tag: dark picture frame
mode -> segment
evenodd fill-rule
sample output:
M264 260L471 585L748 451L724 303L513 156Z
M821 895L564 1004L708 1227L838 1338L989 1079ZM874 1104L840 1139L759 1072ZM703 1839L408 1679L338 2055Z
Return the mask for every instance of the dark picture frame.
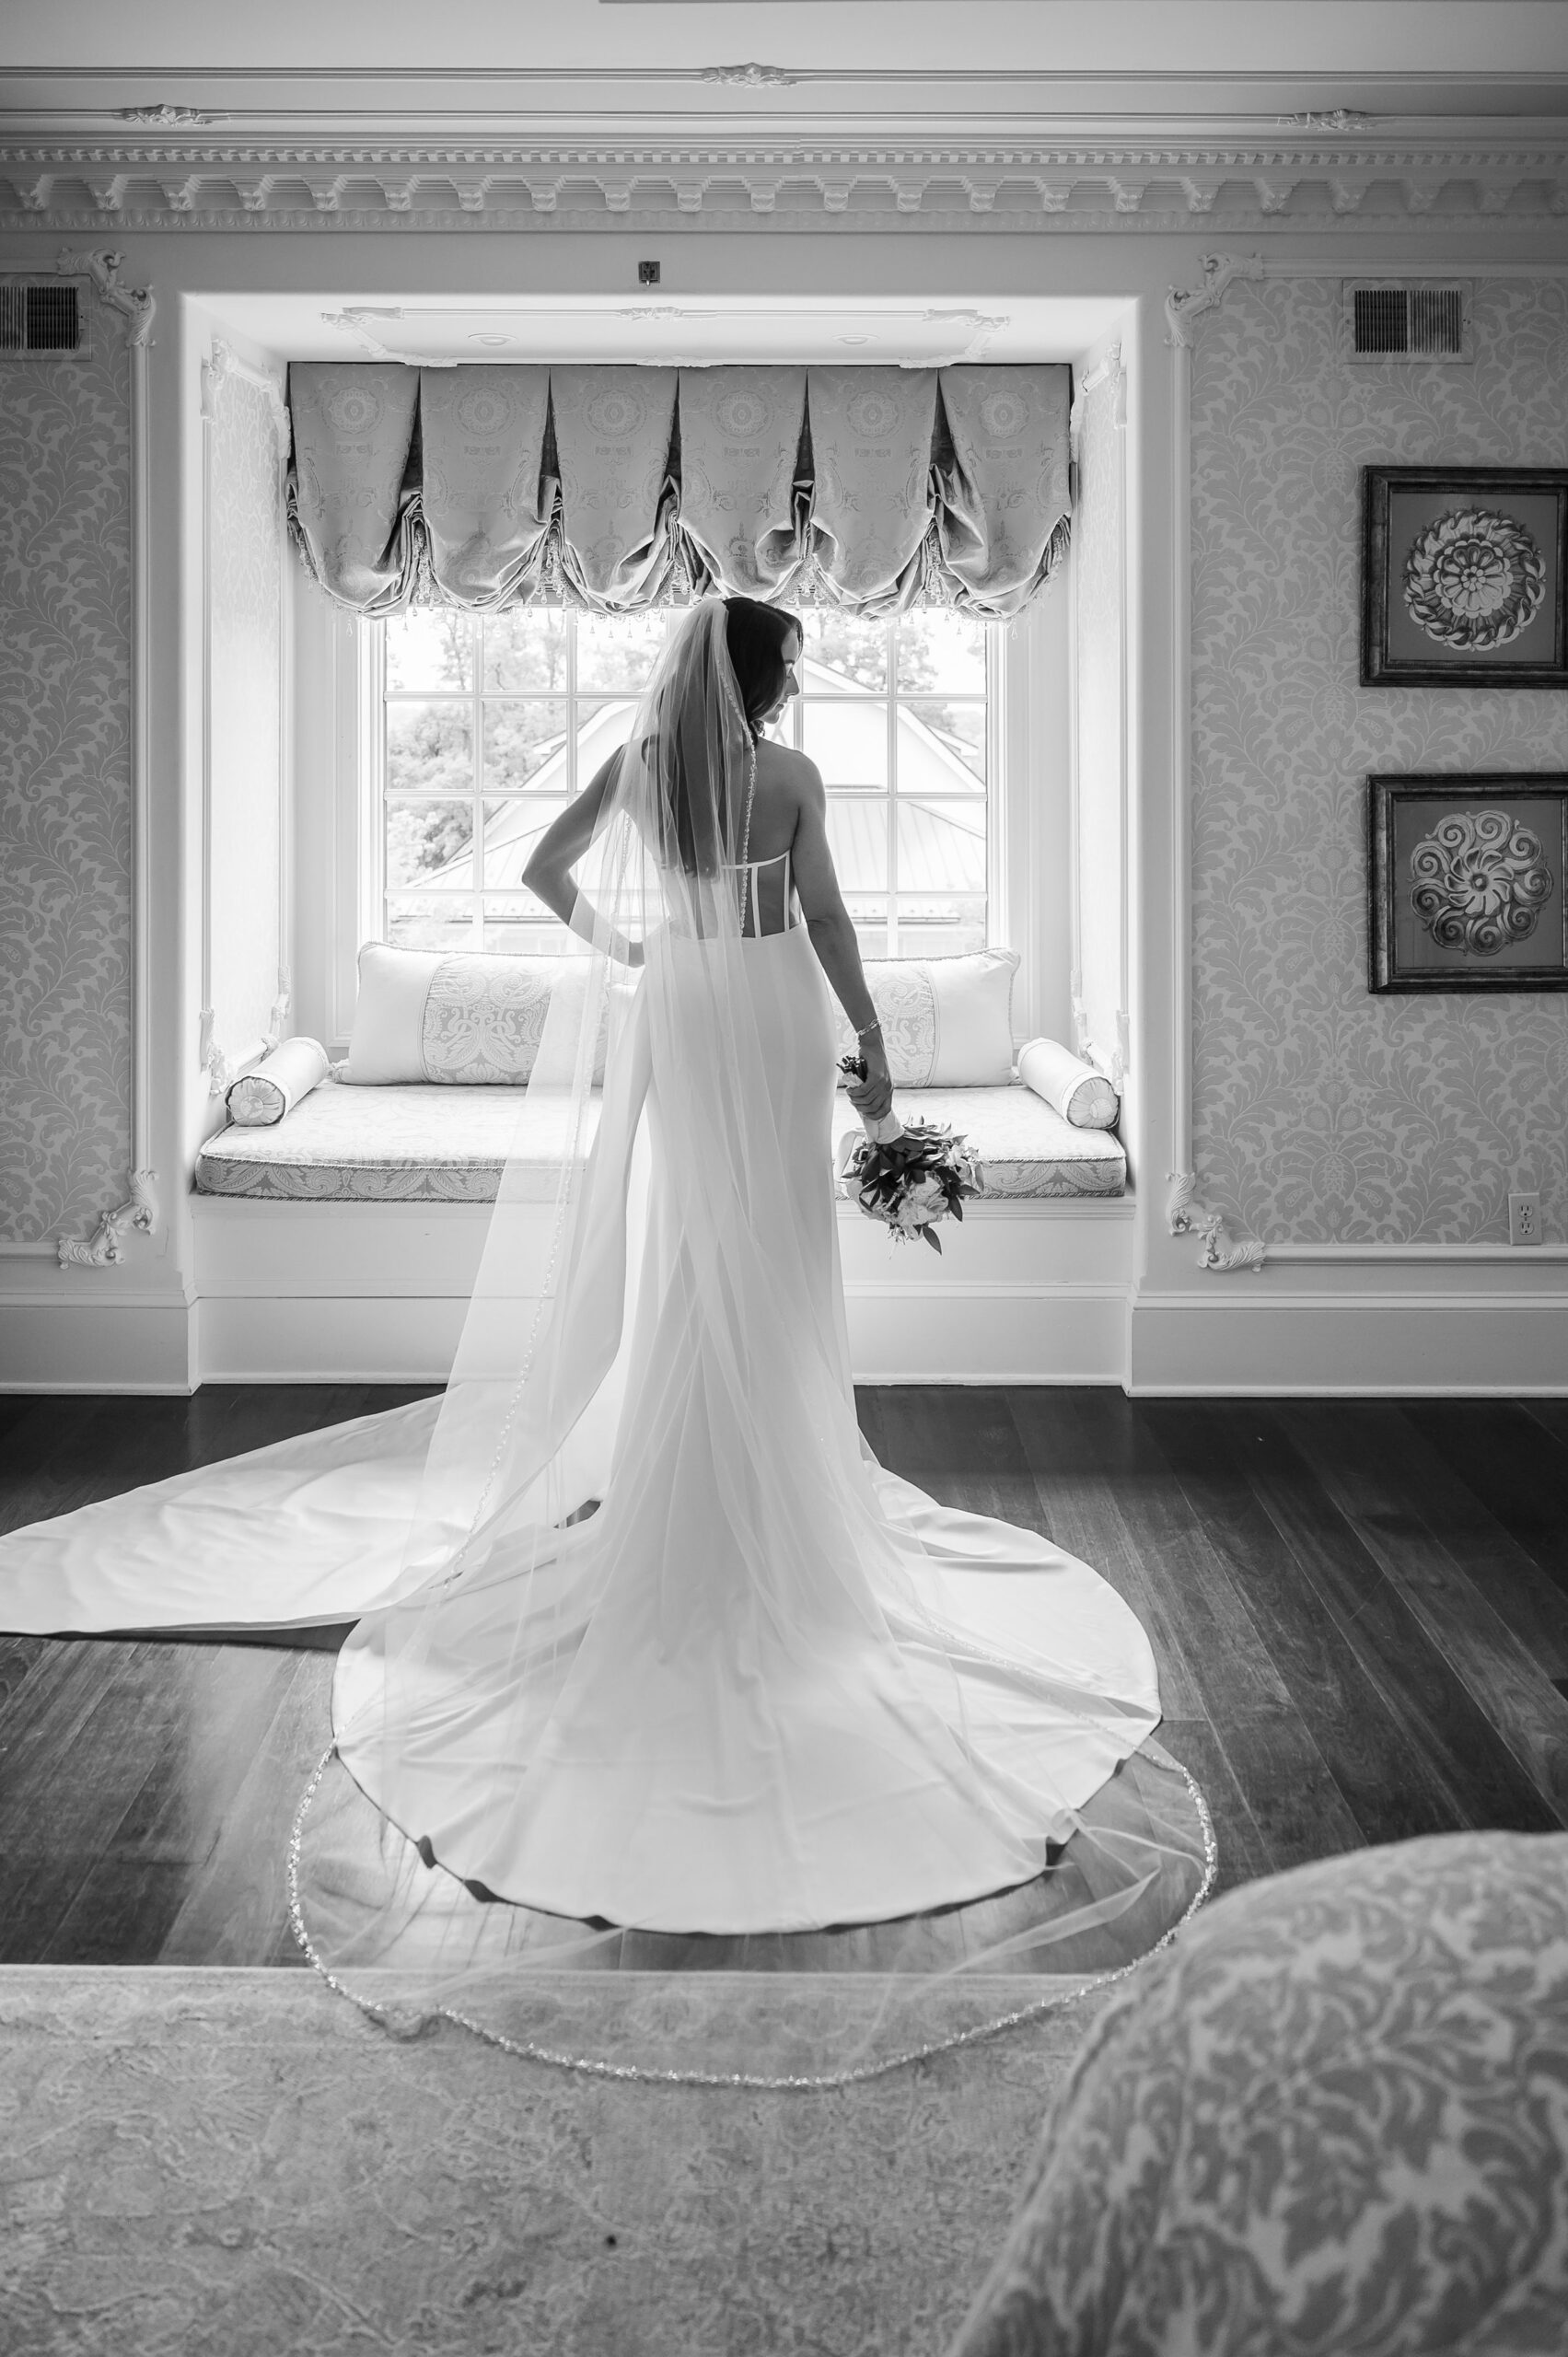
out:
M1364 467L1361 684L1483 685L1493 687L1568 687L1568 468Z
M1568 992L1568 772L1456 774L1452 772L1368 775L1369 987L1373 993Z

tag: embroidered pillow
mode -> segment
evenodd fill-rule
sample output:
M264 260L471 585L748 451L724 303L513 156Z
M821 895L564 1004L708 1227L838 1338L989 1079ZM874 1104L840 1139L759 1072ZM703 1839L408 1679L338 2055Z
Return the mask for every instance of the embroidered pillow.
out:
M1019 958L1015 951L998 948L960 956L918 959L866 960L865 972L895 1086L905 1087L973 1087L1006 1086L1013 1076L1014 1054L1011 1024L1011 991ZM841 1013L839 1056L854 1051L854 1031Z
M352 1086L381 1086L409 1083L522 1086L534 1070L552 995L560 989L586 989L587 960L472 953L424 952L366 943L359 953L359 992L343 1081ZM596 1059L594 1083L602 1082L609 998Z

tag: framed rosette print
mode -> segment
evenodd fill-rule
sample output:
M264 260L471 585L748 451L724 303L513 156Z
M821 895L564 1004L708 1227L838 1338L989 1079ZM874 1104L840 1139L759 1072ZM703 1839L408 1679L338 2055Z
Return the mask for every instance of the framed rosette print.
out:
M1376 993L1568 991L1568 774L1489 773L1463 777L1446 772L1368 776L1370 990Z
M1363 470L1362 684L1568 687L1568 469L1368 467Z

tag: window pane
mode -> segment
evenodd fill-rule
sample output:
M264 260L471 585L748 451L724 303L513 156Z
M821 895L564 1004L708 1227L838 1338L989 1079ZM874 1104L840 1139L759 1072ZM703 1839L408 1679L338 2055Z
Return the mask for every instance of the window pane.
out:
M607 758L621 748L629 737L636 707L630 696L611 699L585 698L577 705L577 775L579 790L586 787Z
M958 896L923 896L912 900L900 893L895 955L904 957L962 955L986 947L985 902Z
M389 692L472 689L476 646L475 625L471 618L459 610L442 608L423 608L386 619L386 685Z
M424 901L389 895L387 906L387 940L393 946L410 948L435 949L449 953L471 951L477 945L470 915L446 911L438 901Z
M888 886L888 802L882 798L830 796L827 812L828 834L841 888L845 894L884 892Z
M522 871L543 832L567 805L563 798L533 795L487 804L482 849L482 883L486 890L522 888ZM549 914L531 894L525 894L528 904L541 920ZM581 865L576 872L585 880Z
M495 702L486 699L483 704L483 784L486 794L524 789L563 791L570 781L567 740L568 705L564 700L549 699Z
M577 617L577 679L580 690L639 691L645 686L666 638L672 617L662 611L621 617L610 617L584 613Z
M517 692L564 693L568 681L570 617L560 608L515 608L504 613L487 616L483 622L483 685L487 689Z
M883 958L889 956L888 902L885 897L874 895L846 895L846 909L854 929L862 958Z
M589 955L589 945L557 922L530 894L486 898L483 906L482 941L485 951L505 955L555 956Z
M897 623L897 685L901 693L940 692L983 697L987 691L987 623L977 618L941 609L901 616Z
M415 887L447 890L472 888L473 880L470 851L473 819L472 800L399 799L389 797L386 817L386 881L389 891Z
M867 698L863 701L808 702L803 706L803 750L817 765L829 790L846 787L872 788L887 792L887 707L881 700Z
M986 711L983 703L918 702L900 704L898 757L900 792L935 793L970 792L981 795L986 772Z
M898 807L898 878L900 904L916 896L957 892L983 894L986 887L985 802L978 795L972 802L919 803L900 798Z
M803 695L857 685L863 689L884 690L887 684L887 624L822 609L812 609L803 615L803 661L799 677Z
M472 790L472 750L469 704L435 701L426 702L389 702L386 708L386 785L389 792L425 792L452 795Z

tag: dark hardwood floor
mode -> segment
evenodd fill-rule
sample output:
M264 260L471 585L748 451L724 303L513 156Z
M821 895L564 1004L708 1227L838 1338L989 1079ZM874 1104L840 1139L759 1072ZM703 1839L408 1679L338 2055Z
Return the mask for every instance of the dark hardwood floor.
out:
M1568 1825L1568 1400L1131 1401L1113 1390L909 1388L863 1390L861 1422L881 1458L946 1501L1036 1527L1098 1567L1144 1620L1158 1656L1167 1716L1161 1738L1203 1785L1219 1829L1223 1886L1360 1845L1472 1827L1543 1832ZM0 1962L297 1964L283 1902L286 1837L301 1788L326 1740L333 1631L289 1643L0 1637ZM418 1390L367 1387L208 1387L192 1399L0 1399L0 1529L15 1527L273 1440L419 1397Z

